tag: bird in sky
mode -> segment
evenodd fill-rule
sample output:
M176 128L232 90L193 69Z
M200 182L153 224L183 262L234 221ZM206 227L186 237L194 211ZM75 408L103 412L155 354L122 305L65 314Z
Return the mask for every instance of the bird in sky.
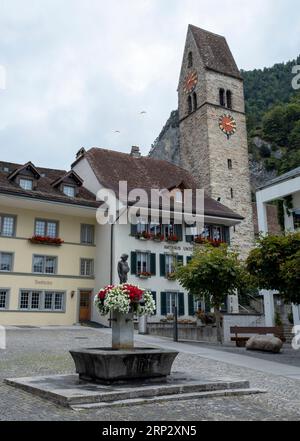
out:
M146 111L141 111L140 114L143 115L147 113Z
M114 133L120 133L120 131L119 130L115 130Z

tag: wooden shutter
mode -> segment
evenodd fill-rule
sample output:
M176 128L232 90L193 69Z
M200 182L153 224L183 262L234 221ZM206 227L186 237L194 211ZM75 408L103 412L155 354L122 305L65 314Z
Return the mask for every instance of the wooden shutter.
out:
M175 234L180 242L183 238L183 234L182 225L178 224L175 224L174 227Z
M136 252L131 252L131 274L136 274L137 259Z
M183 316L185 315L184 298L184 293L178 293L178 312L179 316Z
M187 256L186 261L187 259L187 264L189 264L191 262L192 258L192 256Z
M194 298L190 293L188 296L189 313L189 316L193 316L195 315Z
M155 254L151 254L150 259L150 270L151 274L155 276L156 274L156 254L154 253Z
M179 255L178 257L177 255L177 264L179 265L183 265L184 261L184 257Z
M166 273L166 256L164 254L160 254L160 276L165 277Z
M161 314L162 316L166 316L167 314L167 296L166 292L161 292Z
M131 235L134 236L137 234L137 225L133 224L131 224Z
M224 227L224 239L227 244L230 245L230 228L228 227Z
M156 305L155 311L154 311L153 315L157 315L157 295L155 291L152 291L151 293Z
M193 236L191 235L186 235L186 242L191 243L193 240Z

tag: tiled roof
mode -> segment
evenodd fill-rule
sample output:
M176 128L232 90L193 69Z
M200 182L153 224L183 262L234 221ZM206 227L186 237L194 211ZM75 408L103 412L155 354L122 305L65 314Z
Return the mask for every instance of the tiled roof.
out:
M0 161L0 194L10 194L28 197L34 199L38 199L76 205L96 207L100 205L97 203L93 194L83 187L79 187L77 196L73 198L66 196L58 189L53 187L53 183L66 175L67 171L53 169L36 167L36 169L40 175L40 177L37 182L37 188L34 190L24 190L12 180L7 178L16 170L22 169L23 165Z
M73 165L85 157L88 161L96 176L100 184L106 188L113 190L118 195L119 181L127 181L128 191L139 188L144 190L150 195L151 189L166 189L170 190L183 185L184 188L197 190L197 186L195 181L189 172L184 169L166 161L145 157L136 158L128 154L115 151L98 148L91 148L80 157ZM205 195L205 214L213 216L235 219L243 219L242 217L220 203Z
M207 31L192 25L188 25L193 35L199 51L202 60L206 68L240 79L242 79L242 77L226 40L224 37Z

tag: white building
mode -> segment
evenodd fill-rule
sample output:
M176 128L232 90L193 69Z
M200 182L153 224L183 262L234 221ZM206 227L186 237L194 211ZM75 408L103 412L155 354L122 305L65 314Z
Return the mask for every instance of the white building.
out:
M97 290L105 285L118 283L117 264L123 252L129 255L129 263L131 270L128 282L136 284L153 292L157 305L156 316L151 319L156 321L172 313L172 305L176 300L180 318L188 318L194 315L196 305L193 300L172 277L176 260L186 265L193 252L193 237L194 231L184 225L175 225L171 222L164 223L162 212L158 209L156 223L150 223L148 219L142 217L139 225L100 225L96 224L96 234L95 285ZM100 188L110 189L115 192L119 200L123 203L122 198L118 193L119 181L127 181L128 191L139 188L145 190L148 196L153 188L174 191L179 197L184 189L197 189L195 181L189 172L169 162L141 156L136 146L130 154L95 148L86 151L82 148L71 168L82 178L84 187L96 195ZM205 227L203 233L205 237L226 242L230 242L230 229L241 222L242 217L213 199L205 196L204 205L204 221ZM238 312L238 302L230 301L229 312ZM101 319L96 310L92 308L91 319L99 322ZM150 234L152 239L145 240L145 236ZM162 240L152 240L155 235ZM103 324L107 324L107 320L102 320Z
M291 198L292 206L293 208L288 211L285 207L285 216L284 214L285 228L285 232L292 232L297 231L300 227L300 167L299 167L267 183L264 187L260 188L256 195L257 203L258 217L259 231L262 233L268 233L267 208L267 204L271 202L289 197ZM264 292L265 316L266 322L266 326L273 326L274 322L274 294L270 292ZM300 306L293 305L294 325L300 325Z

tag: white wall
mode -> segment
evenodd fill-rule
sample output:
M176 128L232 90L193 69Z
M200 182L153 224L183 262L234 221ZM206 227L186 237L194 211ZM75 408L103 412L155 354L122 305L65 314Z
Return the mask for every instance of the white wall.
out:
M264 316L260 315L248 315L232 314L229 315L224 315L223 318L224 340L224 342L230 342L231 338L230 327L236 326L241 327L265 327L265 320Z

